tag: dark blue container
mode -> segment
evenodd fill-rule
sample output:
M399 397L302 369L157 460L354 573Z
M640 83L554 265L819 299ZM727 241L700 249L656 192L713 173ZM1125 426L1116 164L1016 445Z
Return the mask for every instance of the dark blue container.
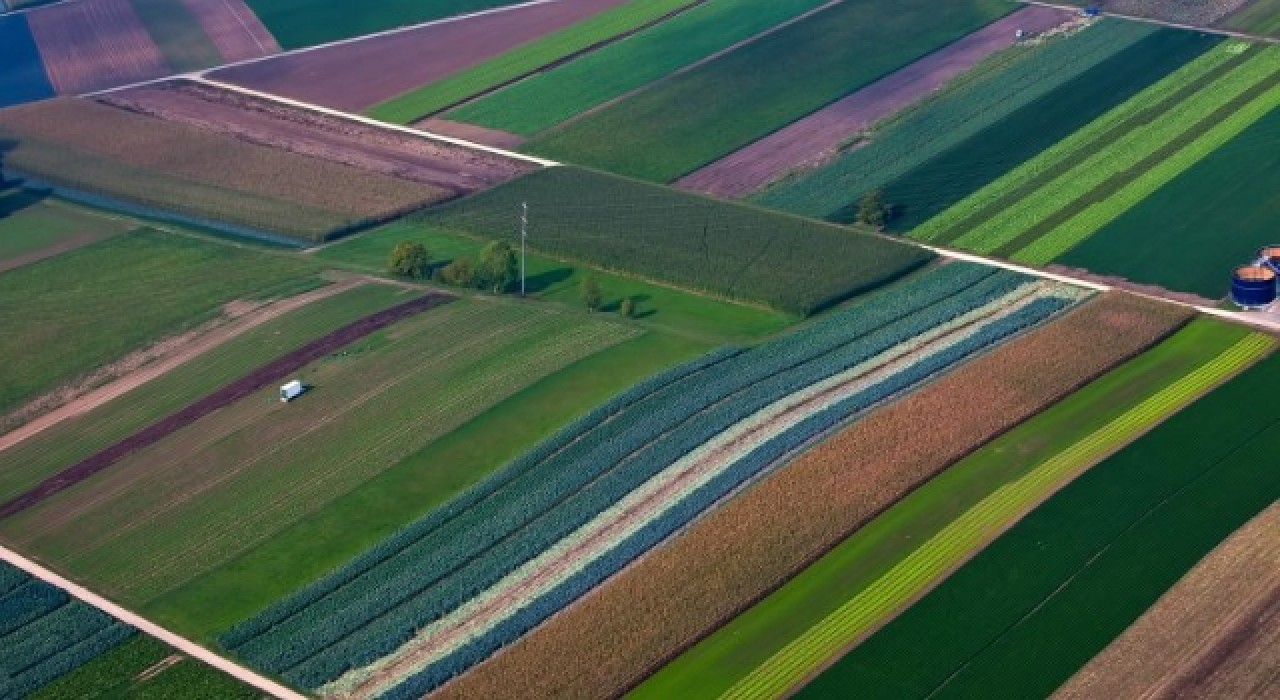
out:
M1277 273L1269 267L1261 266L1244 266L1236 269L1232 277L1231 290L1231 300L1243 309L1259 309L1269 306L1277 299Z
M1280 245L1272 245L1260 249L1258 252L1257 265L1265 266L1280 275Z

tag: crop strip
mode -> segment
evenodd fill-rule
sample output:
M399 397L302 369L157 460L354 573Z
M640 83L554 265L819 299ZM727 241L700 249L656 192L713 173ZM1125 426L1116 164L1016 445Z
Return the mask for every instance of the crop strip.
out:
M1216 358L1171 385L1012 483L1006 484L942 529L870 586L853 596L845 605L793 641L727 691L724 698L778 696L818 668L827 659L885 622L892 614L923 594L962 562L1062 486L1146 430L1270 351L1273 344L1268 336L1257 334L1248 336Z
M261 367L192 404L43 481L27 492L0 505L0 518L8 517L84 480L109 467L124 456L154 444L178 430L219 409L283 379L300 368L346 345L392 324L452 301L453 297L432 293L376 313L343 327Z

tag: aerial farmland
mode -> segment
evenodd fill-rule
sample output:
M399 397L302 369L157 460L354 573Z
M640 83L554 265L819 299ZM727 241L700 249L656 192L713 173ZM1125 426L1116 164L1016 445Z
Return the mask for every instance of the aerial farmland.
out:
M0 698L322 699L627 698L1280 698L1280 407L1280 75L1280 3L1273 0L1042 2L946 0L0 0Z

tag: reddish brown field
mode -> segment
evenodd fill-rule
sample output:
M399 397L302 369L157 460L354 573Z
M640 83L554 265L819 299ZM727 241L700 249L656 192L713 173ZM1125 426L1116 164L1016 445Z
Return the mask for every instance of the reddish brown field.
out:
M440 690L441 698L501 697L516 689L528 697L599 698L620 695L674 656L771 591L899 499L961 457L1171 332L1190 317L1183 311L1118 293L1104 296L1056 322L1006 344L903 399L860 420L716 510L524 638Z
M52 84L59 94L77 94L160 77L172 71L135 13L129 0L80 0L34 10L28 14L29 23Z
M108 94L100 102L258 144L439 187L459 195L491 187L534 169L531 164L487 153L363 124L193 82L180 82L132 89Z
M1054 8L1028 6L978 31L907 66L803 119L680 179L677 186L725 197L744 196L796 170L815 167L834 154L851 138L926 96L988 56L1013 44L1016 29L1039 33L1058 25L1071 17L1071 13Z
M274 54L280 51L278 43L243 0L182 0L199 22L226 62L235 62Z
M512 150L518 147L524 140L522 136L499 130L440 118L428 118L415 123L414 126L426 131L504 149Z
M218 71L210 76L218 80L345 111L359 111L498 55L514 47L613 7L626 0L562 0L554 2L380 35Z

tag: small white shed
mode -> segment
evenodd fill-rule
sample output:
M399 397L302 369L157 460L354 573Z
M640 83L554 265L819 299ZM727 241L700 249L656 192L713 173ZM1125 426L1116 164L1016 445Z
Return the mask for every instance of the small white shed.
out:
M280 400L283 402L288 402L303 393L304 387L300 380L295 379L285 384L280 387Z

